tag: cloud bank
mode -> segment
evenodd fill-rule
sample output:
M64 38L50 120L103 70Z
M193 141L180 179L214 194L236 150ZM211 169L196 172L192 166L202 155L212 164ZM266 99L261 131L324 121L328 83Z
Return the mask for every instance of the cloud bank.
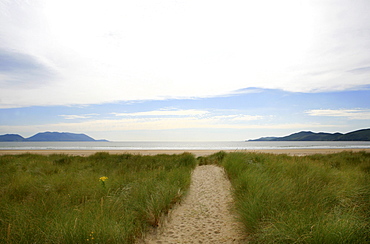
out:
M143 1L46 0L30 1L23 0L15 1L0 0L0 108L35 106L109 103L117 101L209 97L230 94L247 87L258 87L300 92L312 92L357 89L370 84L370 59L368 55L370 48L370 2L366 0L315 1L275 0L253 1L212 1L208 0L192 1L147 0Z
M320 109L318 110L312 110L305 112L308 114L312 116L319 116L338 117L343 117L352 120L370 120L370 110L368 109L341 109L337 110L329 109Z

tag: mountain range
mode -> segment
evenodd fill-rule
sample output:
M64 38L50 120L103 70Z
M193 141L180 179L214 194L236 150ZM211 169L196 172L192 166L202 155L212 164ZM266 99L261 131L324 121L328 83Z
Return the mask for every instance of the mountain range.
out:
M107 141L105 140L96 140L91 137L84 134L79 134L64 132L42 132L34 135L28 138L25 138L17 134L10 134L0 135L0 141L3 142L9 142L14 141L12 142L29 141Z
M340 133L326 133L322 132L316 133L309 131L303 131L286 136L282 137L263 137L258 139L250 140L248 141L370 141L370 129L363 129L355 131L344 134Z

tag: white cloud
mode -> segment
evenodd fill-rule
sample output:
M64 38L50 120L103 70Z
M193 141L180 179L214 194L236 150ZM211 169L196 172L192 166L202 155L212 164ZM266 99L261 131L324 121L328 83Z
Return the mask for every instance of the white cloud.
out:
M147 111L143 112L127 113L111 113L117 116L163 116L191 116L204 115L210 112L202 110L188 109L190 110L163 110Z
M370 110L368 109L341 109L337 110L329 109L321 109L317 110L310 110L306 112L308 115L315 116L320 116L339 117L345 117L352 120L369 120L370 118Z
M100 115L98 114L92 113L94 114L90 114L76 115L59 115L59 116L64 118L65 119L70 119L68 120L77 119L85 119L90 118L97 115Z
M233 118L232 119L232 120L237 121L247 121L256 120L260 120L264 118L263 116L255 115L241 115L237 116Z
M232 114L234 115L227 115L213 116L213 119L221 120L238 121L246 121L259 120L264 118L264 116L254 115L246 115L240 114L236 115Z
M3 79L18 76L0 72L0 108L39 105L94 104L119 101L176 98L194 98L229 94L246 87L275 88L294 91L342 90L369 84L369 72L346 72L369 66L368 50L370 46L368 31L370 27L370 16L367 12L370 2L343 0L339 4L323 1L268 0L264 1L213 1L209 0L189 1L153 0L136 1L54 0L26 1L0 1L0 50L13 50L39 63L42 68L53 74L43 86L30 89L23 84L15 82L9 87ZM32 78L22 77L27 83L37 79L35 70Z
M223 112L229 115L217 115L220 111L213 111L190 109L182 110L174 109L169 110L157 110L140 112L130 113L111 113L114 115L120 117L125 117L132 118L140 120L147 122L151 120L161 123L162 121L166 124L173 120L174 121L173 125L177 126L180 124L188 124L183 128L190 128L196 125L190 121L197 120L198 122L198 126L203 127L202 122L210 127L219 125L227 127L232 127L239 123L247 122L256 120L260 120L264 118L264 116L257 115L239 114L230 114L234 110L223 110Z
M36 133L42 131L69 131L76 132L83 131L84 133L93 132L125 131L154 130L154 131L161 130L190 129L196 129L200 128L205 129L301 129L314 128L337 127L337 125L307 124L301 123L264 124L258 124L236 123L232 119L228 121L215 117L201 118L197 117L186 116L171 118L167 117L145 118L127 118L115 120L113 119L93 120L71 123L62 123L38 125L20 126L0 126L0 131L7 131L7 133L32 133L30 132Z

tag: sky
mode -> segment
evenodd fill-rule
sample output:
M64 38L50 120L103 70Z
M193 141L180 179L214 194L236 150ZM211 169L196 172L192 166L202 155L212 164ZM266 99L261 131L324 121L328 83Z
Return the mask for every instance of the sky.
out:
M237 141L269 136L282 136L300 131L343 133L370 127L370 14L370 0L263 0L259 1L217 0L143 0L136 1L116 0L97 1L93 0L0 0L0 134L16 133L26 137L45 131L84 133L96 139L106 139L114 141Z

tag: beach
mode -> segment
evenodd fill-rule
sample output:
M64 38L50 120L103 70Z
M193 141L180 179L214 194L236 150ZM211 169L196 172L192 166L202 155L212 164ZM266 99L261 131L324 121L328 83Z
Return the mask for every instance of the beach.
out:
M63 154L77 156L88 156L94 154L98 152L106 152L110 154L135 154L146 155L169 154L180 154L186 152L194 154L197 157L210 155L217 152L222 151L220 150L0 150L0 155L14 155L28 153L38 154L42 155L59 154ZM338 153L344 151L351 151L355 152L362 151L370 152L370 148L357 148L351 149L331 148L326 149L269 149L247 150L244 149L240 150L222 150L226 152L243 152L247 153L252 152L261 153L286 154L292 156L302 156L316 154L325 154Z

